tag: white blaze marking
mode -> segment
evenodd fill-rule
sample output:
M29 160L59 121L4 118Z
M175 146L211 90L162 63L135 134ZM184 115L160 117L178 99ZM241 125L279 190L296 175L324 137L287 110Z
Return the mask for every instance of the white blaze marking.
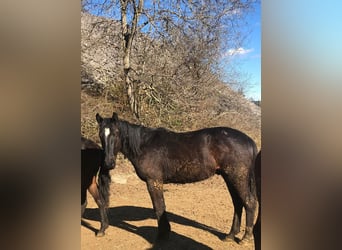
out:
M109 128L105 128L105 135L107 138L110 133L110 129Z

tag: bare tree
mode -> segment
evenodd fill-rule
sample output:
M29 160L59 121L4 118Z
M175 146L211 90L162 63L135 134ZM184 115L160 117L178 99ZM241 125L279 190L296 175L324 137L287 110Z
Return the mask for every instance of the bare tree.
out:
M137 89L136 82L130 78L131 64L131 60L132 44L137 31L138 21L141 14L144 2L143 0L120 0L121 14L121 24L122 40L123 58L123 62L124 80L126 85L128 98L131 110L136 117L139 118L138 106ZM129 14L128 9L130 3L133 8L133 14L132 12L133 17L130 24L128 22L128 16Z
M218 60L227 46L235 47L241 43L242 38L237 28L246 13L251 10L255 0L203 0L199 1L175 0L154 0L150 1L138 0L82 0L82 9L116 19L120 19L122 44L123 75L130 107L135 116L139 118L139 99L142 92L160 102L161 96L158 89L154 84L158 83L163 88L171 91L174 86L167 86L167 82L176 84L176 88L183 88L179 92L184 93L185 97L194 86L181 84L189 79L197 79L196 83L191 80L191 84L203 84L203 79L211 79L208 73L215 71ZM142 35L148 37L145 46L134 47L135 40ZM146 69L147 61L151 67Z

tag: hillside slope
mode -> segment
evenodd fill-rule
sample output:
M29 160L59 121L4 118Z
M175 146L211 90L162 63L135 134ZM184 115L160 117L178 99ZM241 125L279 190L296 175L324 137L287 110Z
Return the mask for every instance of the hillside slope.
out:
M126 103L125 89L122 80L122 67L120 47L120 31L118 23L115 21L82 13L81 22L81 134L98 142L97 130L95 115L98 112L105 116L111 115L113 111L117 112L121 118L148 126L155 127L163 126L176 131L187 131L212 126L226 126L235 128L244 132L256 141L258 148L261 148L261 111L260 107L249 101L220 81L218 77L208 71L199 76L194 76L187 68L182 66L173 53L166 53L148 38L141 34L137 38L133 52L135 56L133 60L133 66L139 69L139 65L144 64L143 74L138 75L140 87L139 94L141 98L140 121L134 120L132 115ZM164 63L164 70L175 72L172 76L159 74L161 61Z

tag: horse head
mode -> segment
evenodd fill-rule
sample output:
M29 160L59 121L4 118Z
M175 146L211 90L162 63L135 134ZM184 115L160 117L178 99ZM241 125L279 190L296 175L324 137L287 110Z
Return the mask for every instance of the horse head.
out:
M96 119L99 125L99 135L104 153L104 163L105 167L109 169L113 169L115 166L115 162L117 154L120 150L121 144L119 126L119 120L118 116L114 111L113 114L111 118L105 118L101 117L98 113L96 115Z

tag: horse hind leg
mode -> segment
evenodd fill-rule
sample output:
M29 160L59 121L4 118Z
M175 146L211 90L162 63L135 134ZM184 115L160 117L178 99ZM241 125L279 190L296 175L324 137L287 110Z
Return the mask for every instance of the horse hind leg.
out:
M89 187L88 190L93 197L99 208L101 220L101 225L100 229L97 233L96 236L99 237L104 236L106 228L108 228L109 223L107 213L106 205L104 201L102 201L101 197L100 197L96 181L96 177L94 175L92 183Z
M252 191L255 190L254 187L249 186L255 184L255 182L250 183L248 175L245 175L245 177L237 181L237 178L231 178L230 177L228 181L228 175L222 174L225 181L231 194L234 206L234 216L231 230L229 234L227 235L226 240L234 240L236 235L240 230L242 207L244 207L246 211L246 222L245 233L240 243L241 244L249 244L249 242L253 240L253 227L255 223L258 207L258 203L256 193Z
M240 232L241 218L242 213L243 203L238 192L233 185L229 182L228 177L225 173L221 173L222 176L226 183L228 189L230 193L234 207L234 212L232 225L230 231L226 236L224 240L227 241L235 241L235 236Z
M163 183L159 181L155 180L150 180L145 183L147 183L147 187L152 201L153 207L157 217L158 223L158 230L157 241L161 240L165 240L169 238L169 234L171 229L166 213L166 209L165 204L163 193Z
M249 244L252 240L253 242L253 229L257 219L258 211L259 206L258 205L257 197L251 193L249 193L244 201L244 206L246 210L246 226L245 233L240 243L241 244Z
M259 211L259 203L257 195L257 188L254 170L254 166L250 169L247 180L242 183L245 185L241 185L244 196L243 197L244 206L246 210L246 225L245 234L242 239L241 244L249 244L253 239L253 231L255 224L256 224Z

